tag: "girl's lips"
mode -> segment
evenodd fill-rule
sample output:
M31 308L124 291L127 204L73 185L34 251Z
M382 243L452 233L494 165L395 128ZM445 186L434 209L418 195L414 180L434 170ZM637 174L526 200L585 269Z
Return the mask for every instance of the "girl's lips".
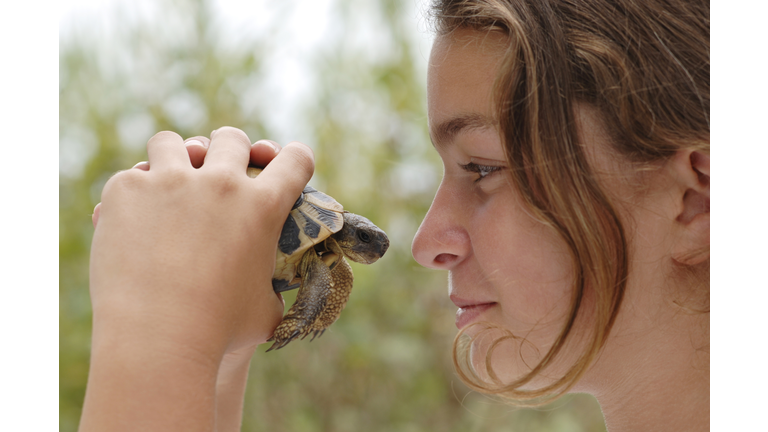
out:
M456 317L456 325L458 329L461 329L475 320L484 312L493 306L496 303L486 303L482 304L469 305L461 307L457 310Z

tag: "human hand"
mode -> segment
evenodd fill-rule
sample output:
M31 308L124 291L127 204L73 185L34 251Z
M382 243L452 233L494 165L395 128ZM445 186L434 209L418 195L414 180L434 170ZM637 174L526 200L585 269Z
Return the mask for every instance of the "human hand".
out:
M264 167L278 154L282 147L274 141L270 140L262 139L253 144L250 151L250 166ZM190 159L190 162L194 168L200 168L203 164L210 142L210 138L202 136L195 136L185 140L184 143ZM95 206L92 216L92 222L95 229L100 212L101 202ZM142 161L133 166L134 169L149 170L149 161Z
M265 202L257 197L255 207L252 199L249 204L247 198L239 199L236 193L234 197L225 197L212 190L214 196L205 197L204 190L199 186L210 186L217 190L218 179L211 176L225 174L233 167L223 166L216 170L210 166L215 162L210 162L203 168L203 162L206 158L211 141L205 137L190 138L185 142L189 160L188 164L183 164L183 148L177 135L161 133L154 137L148 145L150 161L137 164L134 168L149 174L156 174L154 181L147 179L147 184L142 185L134 184L134 179L124 180L132 183L131 186L144 187L144 192L134 188L126 199L139 200L121 202L117 198L116 214L132 225L120 225L117 235L110 237L110 241L120 240L124 242L118 245L124 250L135 255L145 255L141 261L141 269L145 272L152 268L152 264L173 260L180 266L196 269L195 276L207 275L210 266L196 267L187 264L199 261L199 257L193 257L197 252L208 253L213 244L194 244L199 249L188 249L187 245L200 236L189 236L188 232L199 232L206 242L213 240L224 246L242 247L253 249L252 245L240 233L245 231L249 225L264 228L257 235L259 241L265 234L271 234L271 246L258 251L251 259L244 259L239 254L223 252L218 258L232 262L236 257L246 268L265 267L271 268L260 272L253 270L249 274L258 273L265 282L261 284L271 297L281 298L272 292L270 280L274 263L274 250L281 226L294 201L293 196L298 196L311 175L312 158L311 153L304 145L292 144L287 147L285 157L293 156L294 161L287 160L280 168L276 165L283 161L279 158L265 173L274 171L274 175L261 184L262 189L269 189L269 195L272 199ZM238 130L226 127L220 130L230 136L220 138L222 152L239 151L240 154L224 155L220 157L240 158L232 161L224 159L226 163L234 162L242 166L243 178L239 179L246 184L255 182L245 176L245 167L249 162L253 165L266 166L280 150L280 146L270 141L262 140L250 146L249 154L232 147L234 140L242 140L243 145L248 138ZM241 221L242 229L227 229L222 225L216 225L215 221L205 221L210 225L205 227L197 226L203 222L191 211L211 210L215 207L222 210L224 206L244 215L247 220ZM164 180L160 175L167 175L170 169L186 167L187 174L198 174L193 178L186 179L187 184L175 181L171 184L157 185ZM291 182L288 172L295 173L296 169L289 165L293 162L304 163L305 177ZM156 239L135 239L134 243L143 244L137 248L131 248L127 237L136 238L135 234L142 232L160 234ZM174 196L181 200L177 205L169 205L163 186L173 189ZM114 176L105 187L104 195L107 195L111 184L130 174L139 173L126 171ZM157 251L166 257L157 257L159 261L150 260L145 254L158 250L161 243L166 245L164 250ZM99 231L98 227L94 237L94 260L103 254L99 252ZM91 289L95 291L94 306L95 310L100 304L99 285L94 283ZM158 270L172 285L175 278L167 272L172 268L162 267ZM149 219L145 213L143 220L131 217L130 212L135 212L146 211L153 214ZM235 214L219 211L220 220L230 223ZM94 226L97 226L102 210L102 204L98 204L94 212ZM259 218L272 218L272 228L258 223ZM128 262L122 262L117 267L118 271L131 271L127 267ZM281 203L284 210L278 218L273 217ZM228 233L230 237L216 235L222 229ZM200 178L206 178L208 185L199 185ZM92 271L101 269L97 261L92 266ZM290 188L292 183L294 191L287 191L281 196L281 190ZM150 170L154 152L156 160L154 169ZM172 145L179 147L174 149L157 147ZM138 174L137 179L150 176ZM187 228L186 232L180 232L183 226ZM182 275L178 275L179 280L184 280ZM167 161L174 156L177 160ZM162 216L166 219L159 219L155 216ZM210 169L212 175L206 175ZM282 316L282 307L278 313ZM169 175L182 174L173 172ZM309 171L305 169L309 163ZM231 238L234 230L235 238ZM201 170L188 169L193 167ZM117 246L110 249L117 250ZM157 293L148 293L153 296Z
M273 292L271 282L276 247L282 225L292 205L313 173L313 157L308 147L295 143L289 144L275 156L268 143L252 145L245 134L234 128L221 128L201 146L187 147L178 135L168 132L158 133L148 143L149 162L117 174L105 185L101 203L94 211L95 230L91 258L91 294L94 316L92 375L108 374L108 366L94 369L94 362L129 346L136 357L150 355L143 361L161 365L171 359L184 358L208 386L215 386L218 369L226 353L247 352L267 339L282 317L283 305L281 298ZM154 370L144 375L134 367L135 379L141 381L162 380L168 376ZM274 158L257 179L248 178L244 171L248 164L264 165ZM159 391L190 397L176 379L174 388L164 387ZM202 414L208 404L200 400Z

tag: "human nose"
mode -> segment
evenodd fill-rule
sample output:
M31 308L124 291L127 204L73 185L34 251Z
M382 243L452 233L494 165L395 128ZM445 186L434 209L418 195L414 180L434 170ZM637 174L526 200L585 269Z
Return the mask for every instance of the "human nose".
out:
M466 205L462 205L462 200L443 183L439 188L431 206L420 226L414 238L412 245L412 253L415 260L424 267L436 269L450 270L463 260L472 248L469 235L465 228L466 214Z

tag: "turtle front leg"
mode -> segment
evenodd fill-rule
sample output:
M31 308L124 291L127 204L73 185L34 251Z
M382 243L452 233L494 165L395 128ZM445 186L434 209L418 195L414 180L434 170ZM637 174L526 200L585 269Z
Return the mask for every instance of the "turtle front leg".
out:
M325 306L320 312L317 318L312 325L310 331L314 334L311 340L323 334L325 330L338 319L350 296L353 285L354 276L351 267L345 259L344 254L340 246L333 238L328 238L325 243L326 248L331 252L324 255L322 259L331 269L331 276L334 283L330 289L326 296Z
M316 253L306 253L302 258L298 271L302 281L297 296L296 300L274 332L273 336L268 340L275 342L267 351L282 348L297 337L305 337L312 329L313 324L325 306L329 291L334 285L333 275L329 267L320 259Z
M325 306L321 311L309 330L313 335L312 340L324 333L324 331L338 319L350 296L353 285L353 273L351 267L345 259L343 255L340 255L336 264L331 271L331 275L334 282L333 286L328 293L325 302Z

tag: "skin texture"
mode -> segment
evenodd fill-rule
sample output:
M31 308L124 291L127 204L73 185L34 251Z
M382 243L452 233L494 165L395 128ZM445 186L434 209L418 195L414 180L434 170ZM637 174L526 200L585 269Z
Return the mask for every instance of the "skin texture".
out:
M444 175L432 205L413 242L413 256L423 266L449 271L449 294L458 307L457 325L461 327L487 321L513 332L518 338L501 344L492 357L492 367L503 381L511 381L529 371L553 343L563 325L570 298L572 266L566 245L555 233L530 215L504 171L506 161L491 102L492 85L505 41L502 35L461 30L436 39L431 55L428 76L429 119L432 141L444 164ZM625 300L611 336L599 357L572 391L592 393L599 399L610 431L675 430L707 430L709 414L709 315L691 311L708 308L708 291L680 266L706 266L709 258L709 155L683 150L667 161L640 173L614 152L597 112L586 105L575 107L582 144L601 183L618 206L630 239L631 274ZM583 309L575 325L575 335L558 364L534 380L533 386L547 384L575 359L590 328L594 294L587 291ZM499 332L480 338L472 347L472 362L482 377L489 340ZM491 167L470 172L461 166L470 163Z
M268 141L253 145L241 130L225 127L214 132L210 141L197 137L200 144L185 144L181 137L171 132L161 132L148 141L148 162L114 175L107 183L93 217L95 228L91 258L91 296L94 314L91 365L80 430L239 430L248 365L255 348L269 338L282 317L283 300L273 292L271 283L275 250L281 227L295 199L313 174L312 150L299 143L291 143L282 150ZM244 172L249 163L268 165L258 179L249 179Z

